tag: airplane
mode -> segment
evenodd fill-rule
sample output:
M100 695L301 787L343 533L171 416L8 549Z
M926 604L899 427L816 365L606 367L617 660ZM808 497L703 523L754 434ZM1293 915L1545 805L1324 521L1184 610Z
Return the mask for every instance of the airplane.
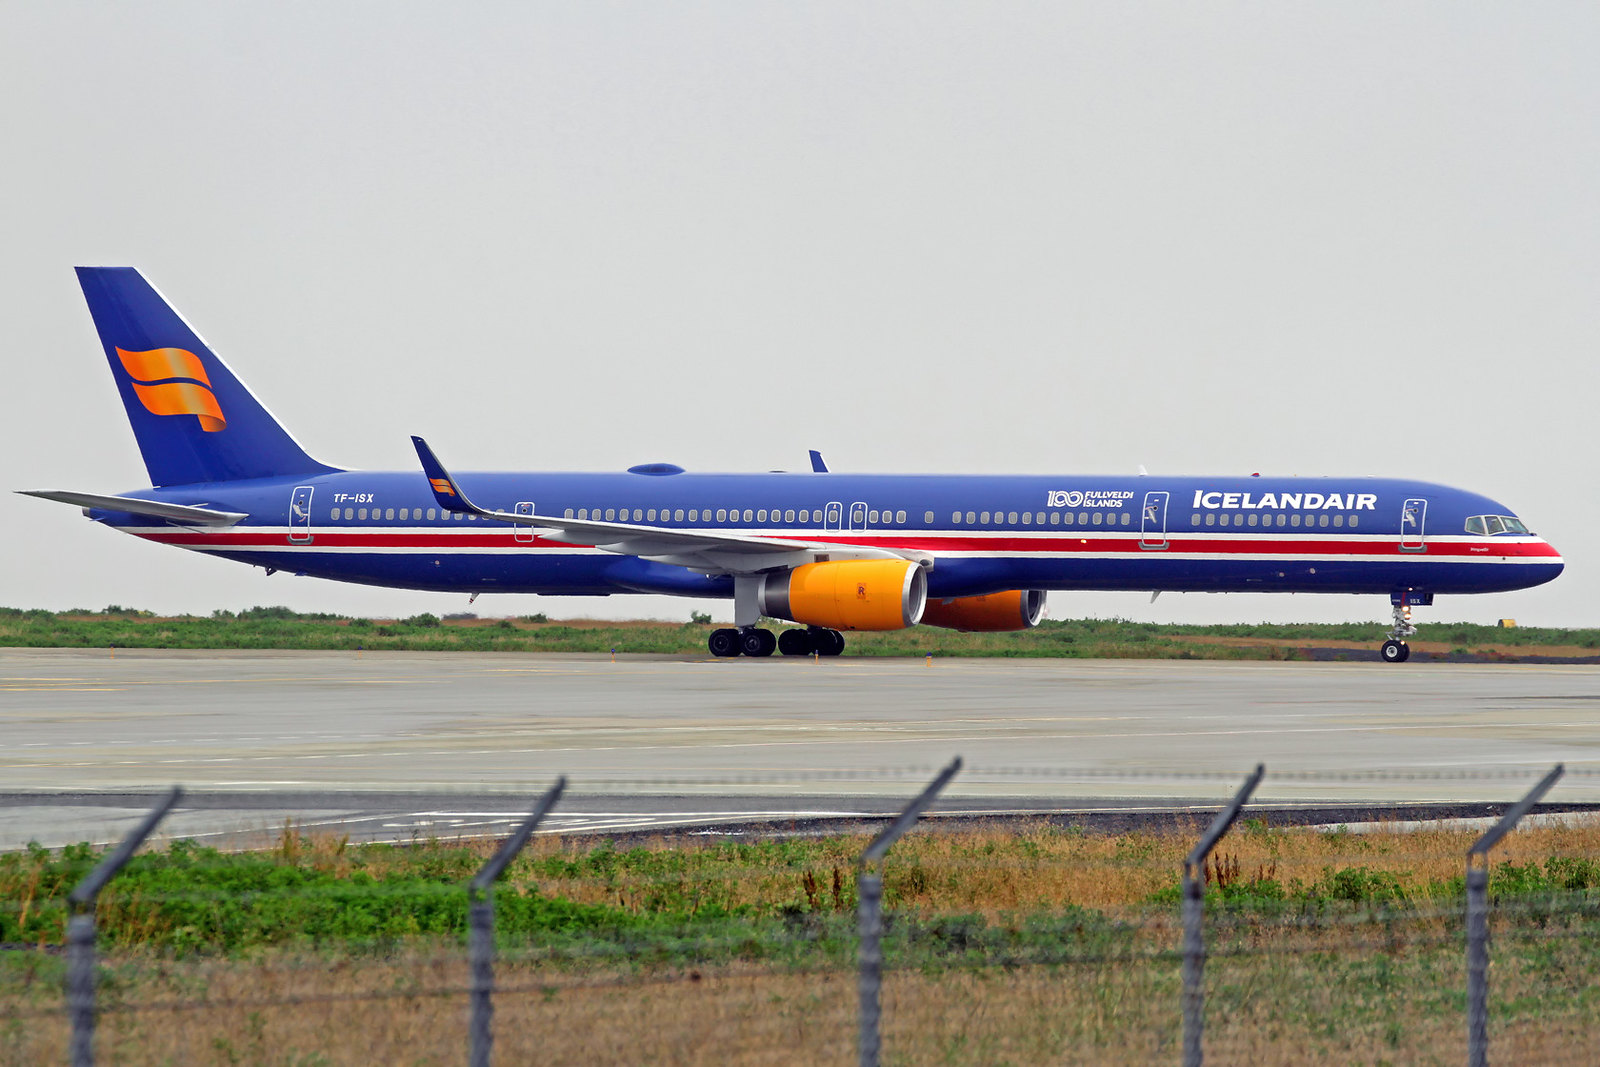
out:
M1559 576L1564 560L1509 508L1484 495L1424 482L1381 478L893 475L832 473L814 450L809 472L697 473L657 461L613 473L449 472L421 437L412 437L421 470L376 472L340 469L313 459L167 301L132 267L79 267L78 277L153 486L114 495L48 490L21 492L79 506L89 519L143 539L298 575L415 590L592 595L639 593L733 600L734 627L713 630L707 646L713 656L839 655L849 631L896 630L921 624L970 631L1026 630L1040 623L1048 591L1107 590L1374 594L1389 596L1394 620L1380 651L1383 661L1402 662L1410 656L1411 610L1441 594L1481 594L1533 587ZM798 624L775 633L758 625L763 616Z

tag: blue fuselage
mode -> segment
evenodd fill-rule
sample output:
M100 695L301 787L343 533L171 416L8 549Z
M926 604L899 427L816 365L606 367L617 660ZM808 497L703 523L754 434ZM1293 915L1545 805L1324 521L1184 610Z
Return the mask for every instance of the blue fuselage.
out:
M464 473L457 478L481 508L700 532L885 549L928 561L928 596L957 597L1014 589L1398 593L1483 593L1525 588L1555 579L1564 566L1555 548L1522 527L1511 510L1482 495L1429 483L1366 478L1218 478L678 473ZM248 517L228 527L194 527L111 511L91 511L91 517L141 537L264 567L341 581L412 589L588 595L634 592L704 597L732 596L730 577L546 537L541 531L441 510L420 472L333 472L295 479L260 479L142 490L128 496L243 513Z

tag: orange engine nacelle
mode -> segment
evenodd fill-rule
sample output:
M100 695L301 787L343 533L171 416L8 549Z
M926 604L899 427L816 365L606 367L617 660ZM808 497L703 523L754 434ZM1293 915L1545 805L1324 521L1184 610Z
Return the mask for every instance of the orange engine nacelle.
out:
M1024 630L1034 628L1042 618L1046 593L1040 590L1011 590L992 594L948 599L933 599L928 602L921 620L924 624L970 632L990 632Z
M898 630L918 624L926 602L926 580L921 566L906 560L856 560L805 564L788 571L764 575L758 590L758 608L764 615L837 630L871 631Z

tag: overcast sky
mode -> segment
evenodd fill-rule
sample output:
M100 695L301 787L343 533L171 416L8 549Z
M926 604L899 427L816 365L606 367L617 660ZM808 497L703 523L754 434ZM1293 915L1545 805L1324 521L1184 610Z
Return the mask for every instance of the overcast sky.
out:
M148 482L71 269L76 264L136 265L319 458L338 465L412 469L411 433L424 434L453 468L612 470L659 459L697 470L803 468L813 447L837 470L1013 473L1340 474L1414 477L1478 490L1505 503L1566 554L1567 574L1532 592L1442 599L1417 618L1600 626L1595 404L1600 392L1600 6L1589 4L975 4L81 3L10 0L0 7L0 284L10 348L1 432L7 487L124 491ZM385 591L280 575L137 541L87 523L70 506L1 496L0 604L25 607L124 606L201 613L260 604L374 615L466 610L466 596ZM1385 597L1052 593L1050 615L1217 621L1386 618ZM485 595L473 611L687 618L690 602L634 596L589 601Z

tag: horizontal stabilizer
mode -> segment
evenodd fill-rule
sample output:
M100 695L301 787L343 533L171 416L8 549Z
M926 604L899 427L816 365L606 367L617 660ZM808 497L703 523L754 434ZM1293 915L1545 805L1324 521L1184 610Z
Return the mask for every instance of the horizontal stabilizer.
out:
M109 510L164 519L176 522L208 526L231 526L248 517L245 513L228 512L197 506L166 503L131 497L48 490L17 491L21 494L75 505L88 509Z

